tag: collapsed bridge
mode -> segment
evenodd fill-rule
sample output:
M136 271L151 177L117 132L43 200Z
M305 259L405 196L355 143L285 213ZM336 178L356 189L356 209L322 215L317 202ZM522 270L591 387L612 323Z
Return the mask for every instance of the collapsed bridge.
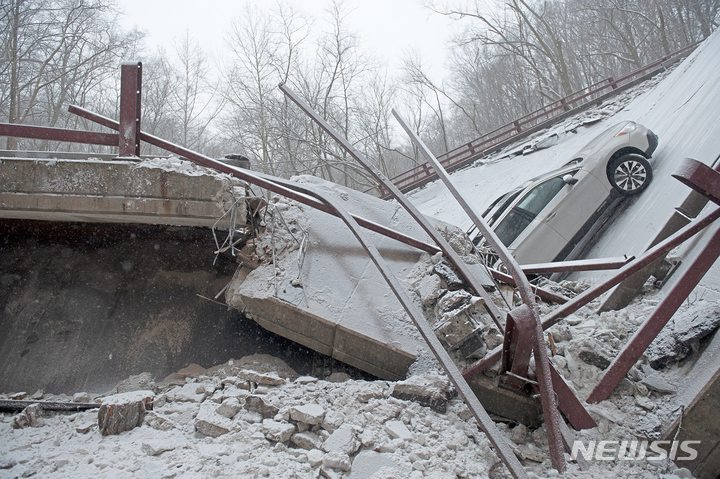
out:
M141 139L267 190L287 196L313 210L309 220L295 218L294 224L284 225L292 239L285 238L297 255L285 256L286 264L276 260L277 249L272 236L266 246L265 259L271 261L271 268L256 268L244 278L235 277L241 285L227 287L228 295L266 327L383 377L401 377L419 353L418 348L429 348L435 353L508 467L517 478L525 474L448 355L444 347L465 348L463 353L477 353L471 341L478 329L487 334L493 326L504 342L501 372L521 382L519 392L530 379L539 389L554 465L561 470L564 464L558 407L576 428L592 427L582 405L553 370L546 357L542 331L610 285L606 284L567 304L542 323L535 307L535 294L563 302L567 299L542 289L531 291L517 266L510 276L486 270L480 265L468 265L462 257L462 244L454 244L452 231L444 236L397 193L396 197L405 209L353 197L350 192L314 182L290 182L233 167L135 130L130 136L117 135L122 147L125 141L125 153L136 154ZM451 276L443 277L439 271L452 272L470 293L456 293L459 307L457 316L476 326L456 342L442 344L396 278L406 276L421 260L422 253L442 254L446 264L430 260L433 272L448 289ZM158 216L150 217L150 211L131 209L134 202L145 198L140 193L134 200L117 202L104 213L109 216L113 207L139 220L174 224L188 209L182 210L192 199L178 197L177 208L162 206L170 203L157 202ZM666 250L695 234L714 220L717 214L701 218L664 242L644 259L625 265L616 279L654 259L653 255ZM492 293L501 280L519 285L526 303L505 318ZM139 107L138 98L134 107L121 108L120 124L75 107L74 111L121 132L123 123L134 124ZM316 287L313 282L324 283L327 290L349 291L336 297L337 303L315 301L318 297L305 294ZM468 379L500 358L499 349L485 355L483 362L465 372ZM713 177L714 172L694 169L691 164L683 178L696 188L700 184L696 178ZM293 205L276 203L272 216L274 234L284 214ZM318 122L362 164L362 158L327 125ZM315 228L331 232L332 238L307 238L306 231ZM653 324L668 320L673 312L672 307L661 308ZM235 213L235 223L226 228L240 236L246 229ZM531 380L528 368L531 350L535 356L537 378ZM227 204L244 204L230 198L214 212L227 217ZM342 322L329 325L323 316L334 314L342 318ZM690 278L677 293L680 297L695 285ZM363 245L366 253L354 246L346 248L352 236ZM714 201L712 184L698 189ZM390 318L403 316L402 326L394 328ZM713 260L711 251L698 266L711 265ZM296 324L309 317L311 326L303 329ZM17 218L22 206L7 209ZM368 321L367 312L373 308L378 316ZM262 258L258 255L245 260L250 264ZM397 297L388 300L388 285ZM91 218L91 211L74 218ZM357 333L358 329L367 340L359 341ZM210 208L206 218L212 217L212 205L203 205ZM257 290L256 284L264 284L264 290ZM348 230L338 228L342 220ZM306 276L304 268L315 268ZM372 230L370 236L359 227ZM406 318L410 315L417 330ZM248 208L241 206L241 217ZM556 393L561 401L554 405ZM391 183L383 186L393 191ZM236 186L243 192L245 184ZM380 357L388 350L388 358Z

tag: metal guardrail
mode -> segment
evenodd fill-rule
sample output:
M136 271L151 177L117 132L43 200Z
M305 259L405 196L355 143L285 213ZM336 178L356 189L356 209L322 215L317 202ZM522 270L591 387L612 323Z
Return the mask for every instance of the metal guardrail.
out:
M504 125L469 142L438 156L438 160L447 172L452 172L469 165L478 159L563 119L583 110L593 103L601 101L630 88L662 72L670 65L688 56L700 42L696 42L639 69L618 78L610 77L586 87ZM404 193L420 187L438 178L436 172L425 163L392 178L392 182ZM380 185L380 198L387 199L391 197L390 193Z

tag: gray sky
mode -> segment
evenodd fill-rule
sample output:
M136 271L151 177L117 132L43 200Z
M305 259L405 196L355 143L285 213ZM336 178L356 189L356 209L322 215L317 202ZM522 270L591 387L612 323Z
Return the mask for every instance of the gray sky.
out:
M432 12L424 6L425 0L345 0L344 4L350 11L347 20L349 28L358 36L362 50L393 70L393 65L399 65L403 55L410 51L417 52L428 72L436 81L445 76L448 43L458 25L447 18ZM246 13L248 3L257 9L272 4L268 1L258 0L232 1L228 0L119 0L119 6L125 13L121 20L124 27L136 27L148 33L146 39L149 47L163 46L169 50L175 40L187 30L198 40L209 55L216 61L220 59L225 48L225 36L234 20ZM328 29L323 20L331 0L296 0L290 2L296 10L313 20L316 29Z

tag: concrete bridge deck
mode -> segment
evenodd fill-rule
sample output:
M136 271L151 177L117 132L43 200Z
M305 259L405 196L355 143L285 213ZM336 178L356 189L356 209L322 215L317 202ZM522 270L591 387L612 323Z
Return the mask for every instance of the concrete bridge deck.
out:
M111 223L136 223L187 226L212 226L233 204L240 220L244 223L245 201L236 202L236 198L244 196L244 182L176 159L161 158L138 162L130 160L67 159L0 157L0 218Z

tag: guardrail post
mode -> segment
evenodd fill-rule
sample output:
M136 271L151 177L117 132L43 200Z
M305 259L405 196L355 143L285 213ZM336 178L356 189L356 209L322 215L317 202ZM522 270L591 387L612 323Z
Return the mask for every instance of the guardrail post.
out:
M123 157L128 156L139 156L140 152L140 146L138 138L138 133L140 129L141 103L141 84L142 64L139 62L135 63L122 63L121 70L120 115L119 116L120 125L119 134L119 156Z
M611 86L614 91L615 88L616 90L618 86L616 81L615 80L612 76L608 78L608 82Z
M519 134L522 130L521 131L521 126L519 122L520 121L514 121L513 124L515 128L515 129Z

